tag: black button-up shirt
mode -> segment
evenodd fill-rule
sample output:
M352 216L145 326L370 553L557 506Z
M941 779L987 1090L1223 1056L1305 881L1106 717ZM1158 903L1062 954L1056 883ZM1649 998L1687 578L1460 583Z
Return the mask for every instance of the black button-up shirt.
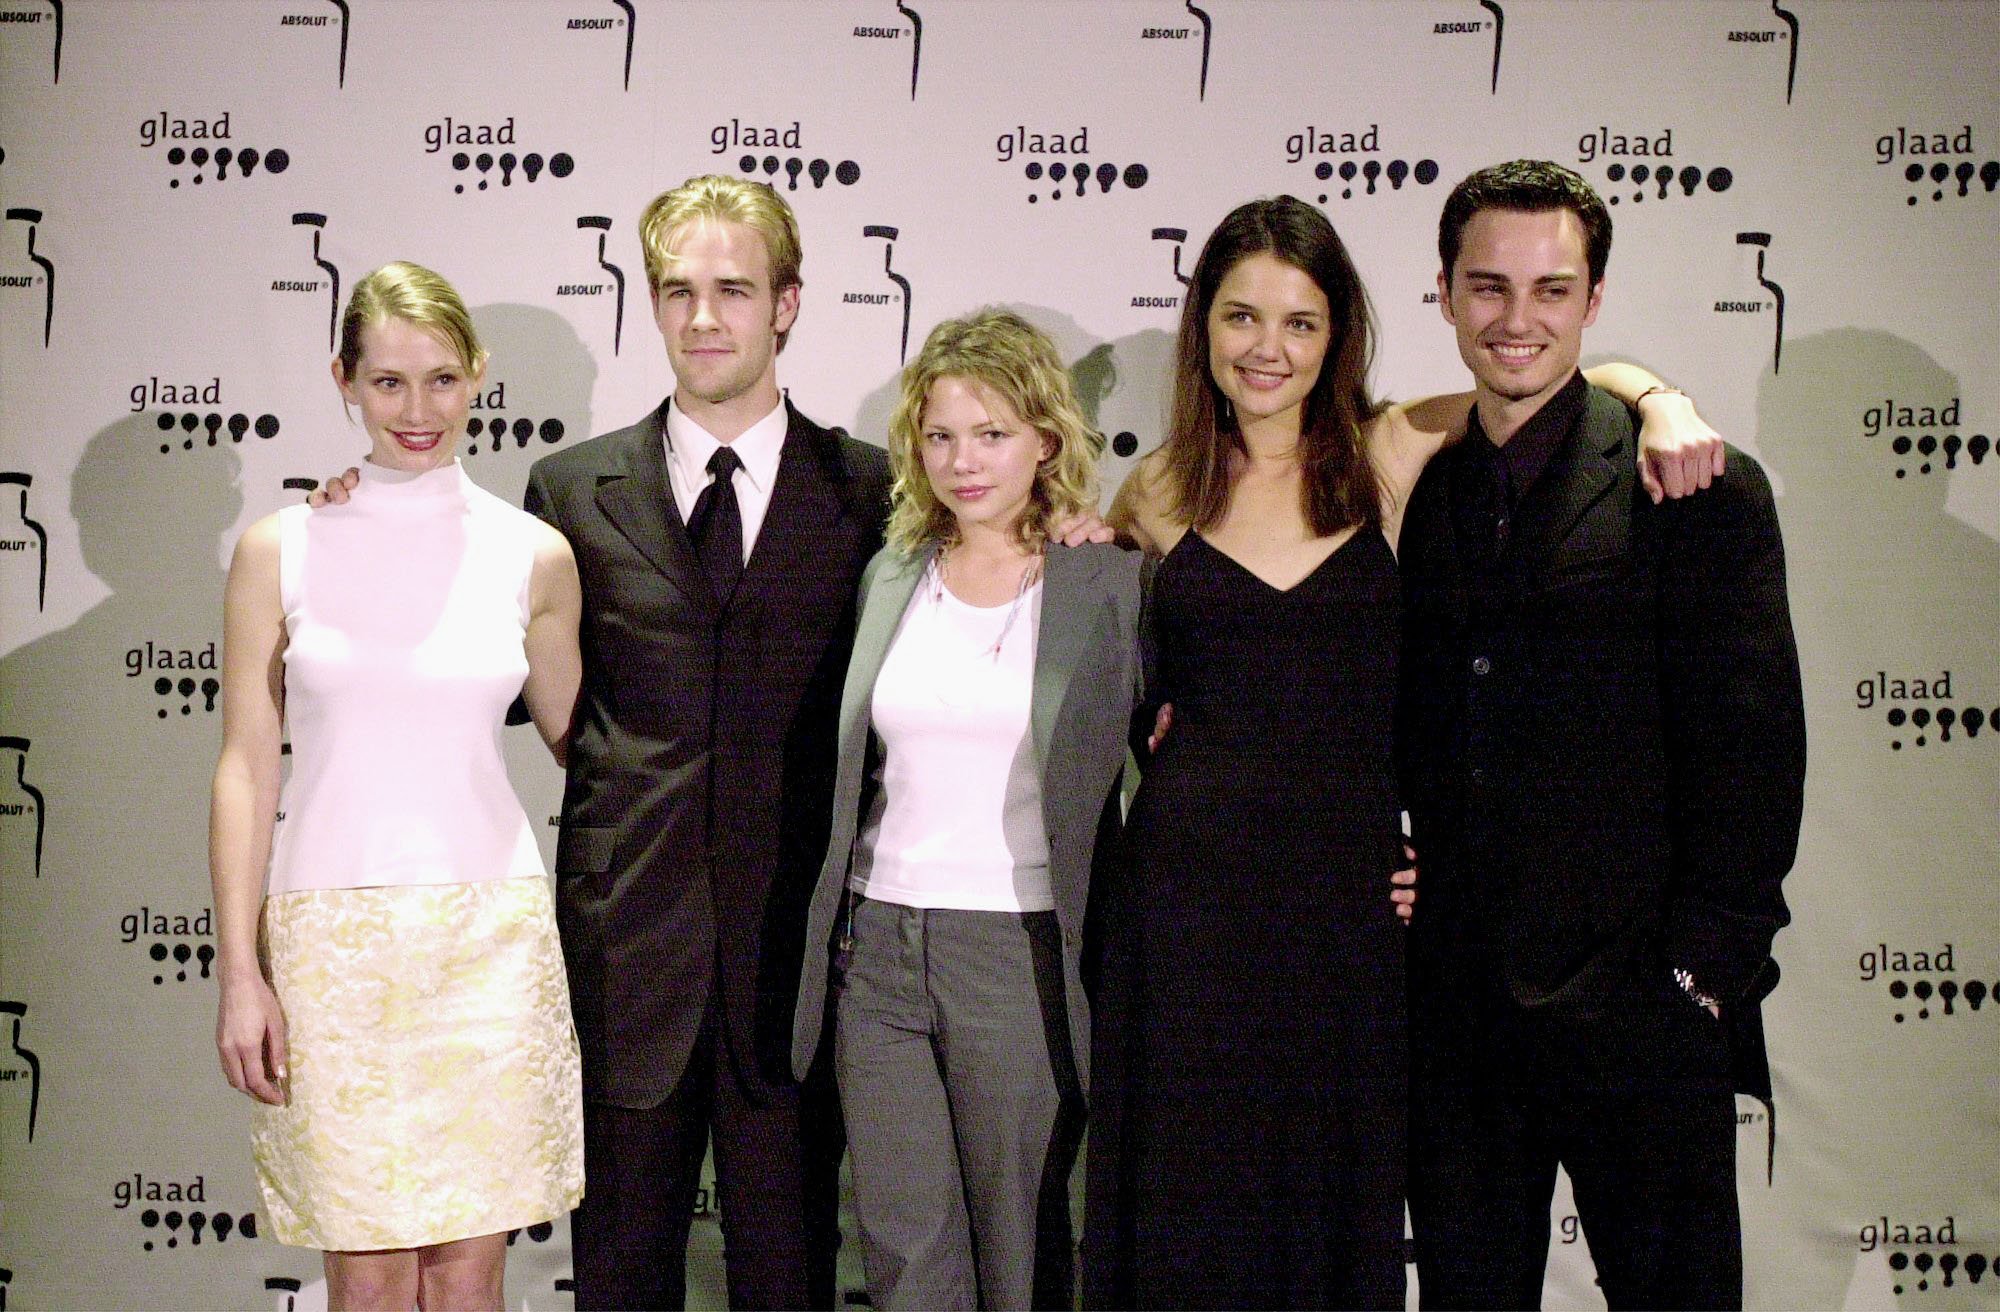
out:
M1496 445L1486 434L1475 408L1470 418L1466 438L1466 476L1453 481L1453 513L1464 539L1489 560L1505 550L1519 503L1546 468L1550 460L1583 411L1589 385L1580 371L1573 372L1565 385L1502 445Z

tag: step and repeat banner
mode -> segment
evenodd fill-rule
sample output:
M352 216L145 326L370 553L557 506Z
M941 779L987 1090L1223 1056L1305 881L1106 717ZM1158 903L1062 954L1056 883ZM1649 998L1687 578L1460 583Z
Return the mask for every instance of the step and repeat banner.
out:
M1212 224L1241 200L1286 191L1321 206L1352 245L1383 327L1377 390L1399 398L1468 384L1434 297L1436 215L1451 184L1479 165L1526 155L1566 162L1604 192L1617 226L1604 309L1586 349L1643 363L1690 390L1708 419L1766 464L1779 491L1811 726L1808 812L1767 1020L1777 1099L1740 1105L1739 1167L1751 1307L2000 1308L2000 377L2000 24L1990 3L1467 0L543 0L0 0L0 1308L323 1306L317 1255L271 1243L256 1214L245 1099L225 1087L212 1049L214 930L205 865L206 792L217 749L221 584L236 535L366 449L327 376L335 313L358 276L395 257L435 266L462 288L494 356L463 450L478 482L517 499L532 460L643 415L672 387L648 298L634 220L652 195L701 171L766 179L797 208L805 240L803 307L779 376L806 413L880 442L902 362L936 320L988 303L1011 304L1055 336L1104 432L1109 486L1158 442L1184 277ZM508 1297L523 1308L571 1306L566 1222L515 1235ZM1551 1216L1550 1307L1603 1306L1565 1186ZM527 729L508 736L514 778L552 849L561 780ZM723 1304L717 1216L703 1197L691 1277L696 1305ZM851 1228L842 1279L861 1297Z

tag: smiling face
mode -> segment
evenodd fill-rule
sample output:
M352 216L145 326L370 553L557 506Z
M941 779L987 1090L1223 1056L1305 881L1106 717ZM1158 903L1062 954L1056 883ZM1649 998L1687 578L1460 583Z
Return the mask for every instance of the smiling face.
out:
M470 403L484 370L469 370L453 348L437 335L410 321L392 317L365 326L360 333L361 350L351 378L346 376L339 358L333 361L333 376L346 402L359 408L371 444L370 461L382 467L418 473L450 463L466 427Z
M925 402L918 441L925 472L936 499L957 517L961 541L971 531L983 529L1012 535L1030 503L1040 463L1054 453L1054 443L1035 431L994 389L969 379L946 375L933 382Z
M1583 227L1568 208L1533 212L1488 208L1474 214L1464 227L1455 268L1439 274L1440 304L1446 319L1454 325L1461 356L1474 375L1482 402L1498 402L1529 415L1566 383L1578 364L1583 329L1595 321L1604 284L1590 285Z
M1259 252L1238 261L1222 278L1208 312L1209 366L1214 383L1235 408L1239 427L1246 428L1261 421L1273 421L1298 429L1304 403L1318 379L1332 340L1329 299L1307 272L1268 253Z
M655 315L675 376L677 405L717 436L732 437L771 411L778 404L775 364L779 334L788 331L797 314L799 290L795 285L773 292L769 255L761 234L745 224L720 220L694 220L682 226L667 242L669 257L661 282L651 293Z

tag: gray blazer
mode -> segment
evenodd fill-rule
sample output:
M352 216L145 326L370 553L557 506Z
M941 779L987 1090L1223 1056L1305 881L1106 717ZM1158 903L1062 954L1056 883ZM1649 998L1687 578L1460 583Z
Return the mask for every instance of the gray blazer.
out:
M1118 782L1126 757L1131 714L1142 692L1139 636L1142 556L1107 545L1092 544L1077 548L1053 545L1047 550L1030 719L1050 851L1050 874L1063 950L1063 975L1071 1048L1079 1080L1088 1089L1089 1013L1079 972L1092 865L1101 826L1118 824ZM861 584L857 632L840 708L837 767L829 848L810 905L792 1044L792 1069L803 1080L820 1043L829 981L829 949L871 780L869 765L881 748L873 742L870 713L874 686L901 618L928 563L929 553L913 558L886 547L869 563Z

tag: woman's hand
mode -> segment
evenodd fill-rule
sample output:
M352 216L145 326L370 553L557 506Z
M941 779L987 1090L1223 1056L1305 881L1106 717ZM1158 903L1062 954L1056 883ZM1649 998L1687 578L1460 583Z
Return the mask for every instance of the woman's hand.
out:
M1416 853L1406 842L1402 847L1406 858L1410 863L1410 867L1392 872L1391 881L1392 885L1391 900L1399 918L1406 922L1412 918L1417 895L1416 887L1418 875L1416 864Z
M1637 408L1641 418L1639 475L1643 486L1656 505L1666 497L1679 498L1709 487L1712 479L1724 473L1724 445L1721 436L1697 414L1690 399L1678 391L1655 391L1641 398Z
M281 1106L287 1102L283 1085L288 1076L286 1028L281 1006L268 983L257 973L222 980L218 1013L217 1044L222 1067L230 1086L270 1105Z

